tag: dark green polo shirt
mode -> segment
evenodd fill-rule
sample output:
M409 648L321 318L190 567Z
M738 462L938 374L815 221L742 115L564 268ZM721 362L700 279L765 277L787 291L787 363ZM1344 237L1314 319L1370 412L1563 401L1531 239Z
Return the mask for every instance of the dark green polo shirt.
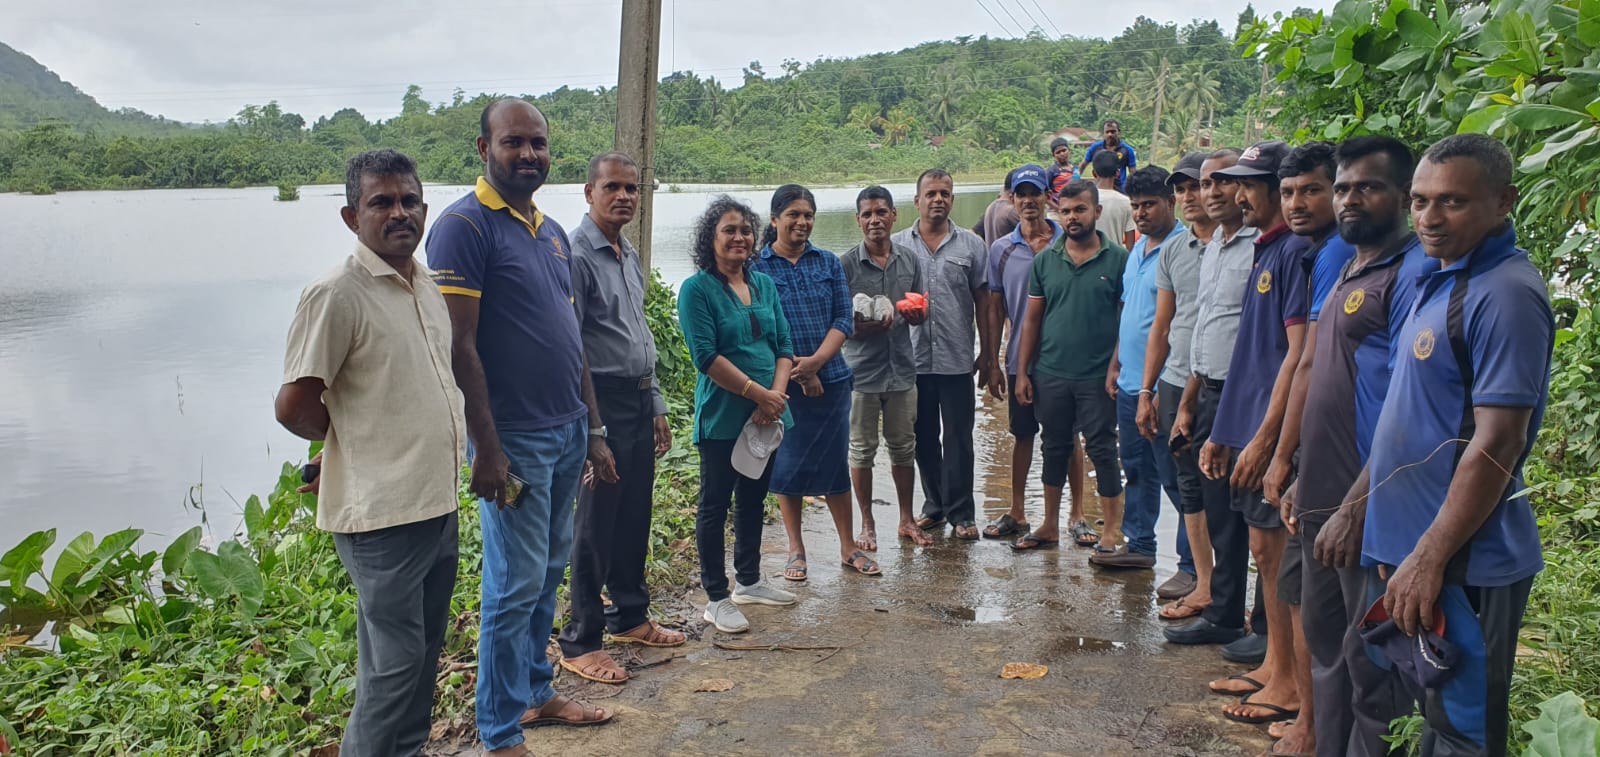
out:
M1104 379L1117 343L1119 325L1118 306L1122 296L1122 275L1129 252L1097 230L1101 248L1083 265L1075 265L1066 252L1064 235L1033 259L1029 281L1029 309L1043 306L1044 312L1037 357L1031 370L1068 380Z

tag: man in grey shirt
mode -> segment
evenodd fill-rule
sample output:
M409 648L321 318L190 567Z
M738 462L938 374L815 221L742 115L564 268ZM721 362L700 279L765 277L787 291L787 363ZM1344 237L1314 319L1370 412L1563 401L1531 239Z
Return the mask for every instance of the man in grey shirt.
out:
M579 494L575 516L570 585L571 618L560 634L564 668L583 678L601 683L622 684L630 677L602 648L605 631L617 641L655 646L675 646L685 642L684 634L662 627L648 617L649 599L645 575L652 512L655 459L671 448L671 434L666 421L667 408L654 375L657 353L644 313L646 281L638 253L620 231L635 215L640 171L630 156L612 151L590 160L585 196L591 208L572 236L571 279L574 302L606 441L616 460L617 481L611 484L591 476ZM600 600L603 588L611 599L609 608Z
M981 388L990 374L984 362L989 353L986 309L977 306L986 300L985 260L988 253L981 238L949 221L954 199L953 180L945 170L931 169L919 176L915 201L920 216L915 224L891 237L893 242L916 252L928 287L928 321L911 329L917 372L916 458L925 499L918 527L931 530L950 522L958 539L973 541L980 537L975 521L973 428L976 400L972 376L976 371ZM975 341L984 340L983 349L977 351Z
M863 524L855 545L868 551L877 549L873 503L872 469L881 437L887 443L900 516L897 535L923 547L933 542L915 523L912 506L916 441L917 371L911 343L911 325L924 322L926 313L901 314L892 309L884 318L868 318L856 312L854 333L847 339L842 351L854 375L850 428L849 459L853 487ZM910 292L924 292L926 284L916 252L889 240L897 215L891 192L880 186L869 186L858 195L856 216L865 240L839 258L853 297L884 298L896 304Z

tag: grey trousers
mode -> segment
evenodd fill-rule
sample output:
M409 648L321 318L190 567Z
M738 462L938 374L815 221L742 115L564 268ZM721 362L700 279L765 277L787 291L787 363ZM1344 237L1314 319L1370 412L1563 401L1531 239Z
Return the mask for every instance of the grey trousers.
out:
M1323 523L1301 520L1298 535L1289 537L1300 540L1303 551L1300 612L1306 643L1311 659L1317 752L1318 757L1345 757L1350 751L1349 744L1356 717L1352 704L1354 671L1345 663L1345 635L1365 612L1366 577L1361 568L1338 569L1315 559L1314 545ZM1368 695L1370 719L1387 721L1410 713L1409 706L1402 712L1394 712L1399 695L1384 674L1363 682L1361 689ZM1373 668L1363 667L1362 672L1371 673Z
M419 754L429 738L437 667L456 578L458 558L458 516L454 511L445 516L370 532L333 535L339 558L355 584L358 598L358 649L356 699L347 723L340 753L349 757L387 757Z

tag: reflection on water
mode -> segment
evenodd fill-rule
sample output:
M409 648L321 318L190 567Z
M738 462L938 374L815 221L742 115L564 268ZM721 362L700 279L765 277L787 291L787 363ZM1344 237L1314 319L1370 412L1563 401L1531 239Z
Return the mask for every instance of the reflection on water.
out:
M355 240L339 219L343 187L306 187L299 202L274 203L272 189L91 192L45 196L0 195L0 261L9 275L0 280L0 482L0 550L32 530L56 527L62 544L81 530L107 533L133 524L162 537L142 546L152 549L200 520L186 504L192 496L204 503L212 526L222 535L233 531L244 498L269 489L283 461L302 459L306 445L276 426L271 401L280 383L284 337L302 286L346 257ZM657 194L653 262L674 285L693 271L688 250L691 224L717 187L687 187ZM842 253L860 239L852 216L856 188L819 189L815 243ZM540 209L574 229L585 207L580 186L552 186L539 191ZM971 187L956 199L955 221L971 227L995 192L991 187ZM467 187L427 186L424 193L436 215ZM901 227L915 219L912 185L889 185L901 205ZM771 192L727 187L766 217Z

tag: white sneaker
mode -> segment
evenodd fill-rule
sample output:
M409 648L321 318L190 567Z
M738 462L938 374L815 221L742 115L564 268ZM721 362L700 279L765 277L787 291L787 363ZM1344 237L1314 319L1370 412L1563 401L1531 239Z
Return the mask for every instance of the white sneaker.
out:
M717 630L727 633L741 633L749 630L749 622L739 609L727 599L710 602L707 604L703 617L705 621L712 624Z
M764 579L755 584L748 586L736 584L731 597L731 601L737 604L758 604L776 606L785 606L795 604L798 598L795 594L770 586Z

